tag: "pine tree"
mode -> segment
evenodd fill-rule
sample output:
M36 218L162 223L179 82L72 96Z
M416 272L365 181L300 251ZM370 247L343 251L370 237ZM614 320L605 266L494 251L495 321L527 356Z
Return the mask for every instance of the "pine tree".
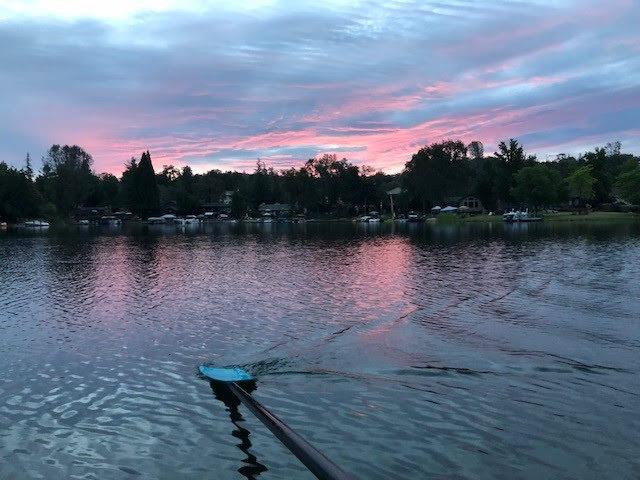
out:
M156 212L159 207L159 191L149 151L147 149L142 155L137 167L135 178L135 183L137 191L138 204L133 207L143 216L147 216Z
M32 181L33 179L34 172L33 171L32 165L31 158L29 153L26 153L24 173L27 178Z

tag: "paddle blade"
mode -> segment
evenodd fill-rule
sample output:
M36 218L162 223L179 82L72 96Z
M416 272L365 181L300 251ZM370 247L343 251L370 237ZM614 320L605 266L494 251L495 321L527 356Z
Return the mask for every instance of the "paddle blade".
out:
M213 381L224 382L238 382L254 380L254 377L241 368L219 368L204 366L200 366L199 370L202 375Z

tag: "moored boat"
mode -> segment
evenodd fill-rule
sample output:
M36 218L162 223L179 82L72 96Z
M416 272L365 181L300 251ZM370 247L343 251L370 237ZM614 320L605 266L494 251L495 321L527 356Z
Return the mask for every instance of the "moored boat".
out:
M24 222L24 226L28 228L47 228L51 225L49 223L43 220L38 219L36 220L32 220L26 221Z
M102 216L99 223L102 225L113 226L117 226L121 224L122 223L120 219L114 216L110 215L108 216Z
M524 211L516 211L512 210L503 214L503 221L507 223L528 222L533 222L540 221L543 219L540 217L535 217L530 215L528 209Z
M422 222L425 220L422 216L415 212L412 211L408 213L407 218L407 222L412 223L417 223Z

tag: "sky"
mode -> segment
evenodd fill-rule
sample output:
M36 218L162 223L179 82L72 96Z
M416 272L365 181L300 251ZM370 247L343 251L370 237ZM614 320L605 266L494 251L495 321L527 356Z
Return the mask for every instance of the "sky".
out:
M626 152L640 152L640 0L486 0L301 1L113 0L97 2L69 0L0 0L0 160L21 167L27 152L37 161L52 143L80 145L93 155L95 171L120 174L127 159L149 148L157 171L163 164L190 165L198 173L214 168L252 171L258 158L277 169L300 165L309 158L329 152L390 173L397 172L421 146L448 138L483 141L487 153L493 152L498 141L514 137L542 161L558 153L579 153L618 139Z

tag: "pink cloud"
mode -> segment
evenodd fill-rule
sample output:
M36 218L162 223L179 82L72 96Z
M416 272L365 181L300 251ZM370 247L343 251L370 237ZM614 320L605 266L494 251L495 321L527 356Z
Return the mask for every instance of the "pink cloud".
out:
M322 117L313 125L293 131L273 131L236 138L204 138L198 135L174 135L151 137L140 140L123 140L105 133L85 136L75 140L93 153L101 169L115 173L120 173L127 158L149 148L157 168L169 163L180 166L190 163L195 171L205 171L211 168L253 170L257 158L234 158L232 151L260 151L275 152L259 155L263 160L279 168L301 165L306 159L276 152L281 149L315 146L319 151L344 156L359 164L365 164L390 172L399 172L412 154L425 144L450 138L461 139L466 142L481 140L486 144L488 153L498 140L546 130L559 125L571 125L575 128L588 128L591 120L590 110L593 103L602 103L603 99L596 96L567 97L550 103L523 108L508 106L475 113L446 115L411 126L381 128L375 124L358 128L348 127L325 128ZM611 111L640 104L640 100L634 89L608 100L607 109ZM536 145L525 146L536 148L549 148L554 142L540 142ZM209 160L224 151L232 152L224 160ZM554 79L533 77L531 83L556 81ZM588 137L574 139L576 144L584 144ZM354 102L355 109L360 108L359 102Z

